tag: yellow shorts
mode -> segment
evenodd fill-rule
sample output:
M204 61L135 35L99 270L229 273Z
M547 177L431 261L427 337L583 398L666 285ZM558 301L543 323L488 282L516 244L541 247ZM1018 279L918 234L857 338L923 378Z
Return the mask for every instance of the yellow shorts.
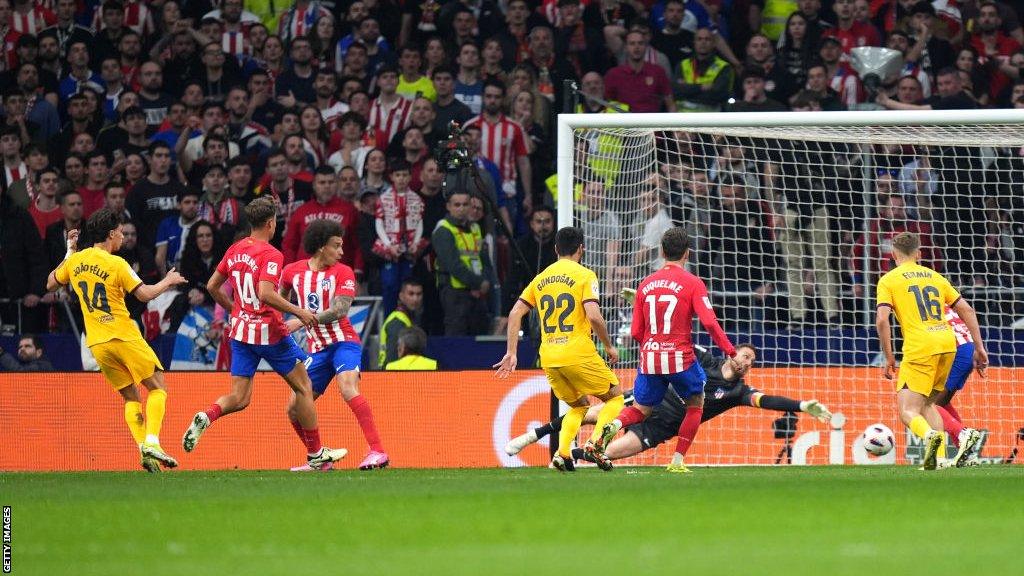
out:
M904 359L899 368L897 378L897 391L905 387L924 396L930 396L933 391L941 391L945 389L945 384L955 358L956 352L947 352L909 360Z
M152 348L143 340L124 341L116 339L90 346L90 349L104 375L114 390L120 390L130 385L139 383L143 380L152 376L156 371L164 369Z
M607 366L601 358L597 357L579 364L567 366L543 368L555 396L564 402L571 403L586 395L601 395L607 393L610 388L618 384L618 378Z

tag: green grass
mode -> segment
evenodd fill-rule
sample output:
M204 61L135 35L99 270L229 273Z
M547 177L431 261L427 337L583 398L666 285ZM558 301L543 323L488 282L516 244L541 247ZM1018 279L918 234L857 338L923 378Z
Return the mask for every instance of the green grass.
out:
M386 470L375 473L343 472L298 475L284 472L163 473L0 474L0 504L12 505L14 574L76 575L247 574L482 574L486 576L553 574L722 574L907 575L1024 574L1024 468L1005 466L923 473L909 467L701 468L689 476L668 475L659 469L619 469L607 474L590 468L567 476L546 469L490 470Z

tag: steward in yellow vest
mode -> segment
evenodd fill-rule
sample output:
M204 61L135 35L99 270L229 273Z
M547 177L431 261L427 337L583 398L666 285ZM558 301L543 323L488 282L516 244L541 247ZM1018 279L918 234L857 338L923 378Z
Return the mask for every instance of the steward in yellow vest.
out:
M483 237L479 224L469 221L470 194L456 189L449 197L447 203L448 215L440 221L433 233L431 240L436 256L437 284L444 314L445 336L479 335L490 331L490 312L487 305L488 295L492 287L488 278L493 276L493 269L483 242Z
M403 329L399 335L398 345L400 358L386 365L385 370L437 370L437 361L423 356L425 350L427 338L426 334L421 328L413 326Z
M676 87L677 99L677 108L679 112L706 112L721 111L729 96L733 83L733 69L726 61L715 54L714 34L710 29L702 28L697 31L694 42L694 55L682 61L680 65L680 76Z

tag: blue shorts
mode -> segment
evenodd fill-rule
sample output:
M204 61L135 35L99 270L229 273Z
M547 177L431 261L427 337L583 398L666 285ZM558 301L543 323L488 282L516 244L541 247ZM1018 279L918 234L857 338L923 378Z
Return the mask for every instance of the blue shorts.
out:
M308 359L308 355L301 350L292 337L288 336L271 345L258 345L243 343L233 339L230 343L232 352L230 375L252 378L256 371L261 359L266 360L275 372L283 376L291 372L295 367L297 363L305 363Z
M695 361L692 365L683 372L670 374L644 374L638 372L634 384L634 395L635 403L645 406L652 407L660 405L664 398L668 385L671 385L678 395L684 400L690 396L703 393L707 377L700 363Z
M975 350L975 346L973 342L967 342L958 346L952 366L945 385L945 390L952 392L956 392L963 388L973 368L973 355Z
M312 362L308 367L308 371L312 384L312 391L318 395L323 394L336 374L353 370L359 370L361 361L362 350L359 344L354 342L341 342L332 345L312 355Z

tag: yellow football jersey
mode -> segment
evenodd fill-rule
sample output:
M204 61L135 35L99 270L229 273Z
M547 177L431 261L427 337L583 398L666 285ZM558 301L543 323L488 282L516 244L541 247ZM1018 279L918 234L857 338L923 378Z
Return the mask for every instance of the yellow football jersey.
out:
M537 275L525 289L519 298L530 306L536 308L539 314L541 334L540 357L542 367L556 367L580 364L598 355L591 334L591 326L584 309L584 302L598 300L599 289L597 277L591 270L569 259L559 259Z
M142 336L136 324L130 317L124 302L125 294L131 292L141 284L141 280L124 259L98 248L91 247L73 254L62 263L55 273L56 280L63 285L69 285L78 296L85 322L86 342L88 346L116 339L124 341L141 340Z
M900 325L903 338L903 360L918 358L955 351L957 346L953 330L944 317L945 306L952 306L961 296L942 275L915 262L907 262L891 270L879 280L877 290L877 306L887 305L891 307Z

